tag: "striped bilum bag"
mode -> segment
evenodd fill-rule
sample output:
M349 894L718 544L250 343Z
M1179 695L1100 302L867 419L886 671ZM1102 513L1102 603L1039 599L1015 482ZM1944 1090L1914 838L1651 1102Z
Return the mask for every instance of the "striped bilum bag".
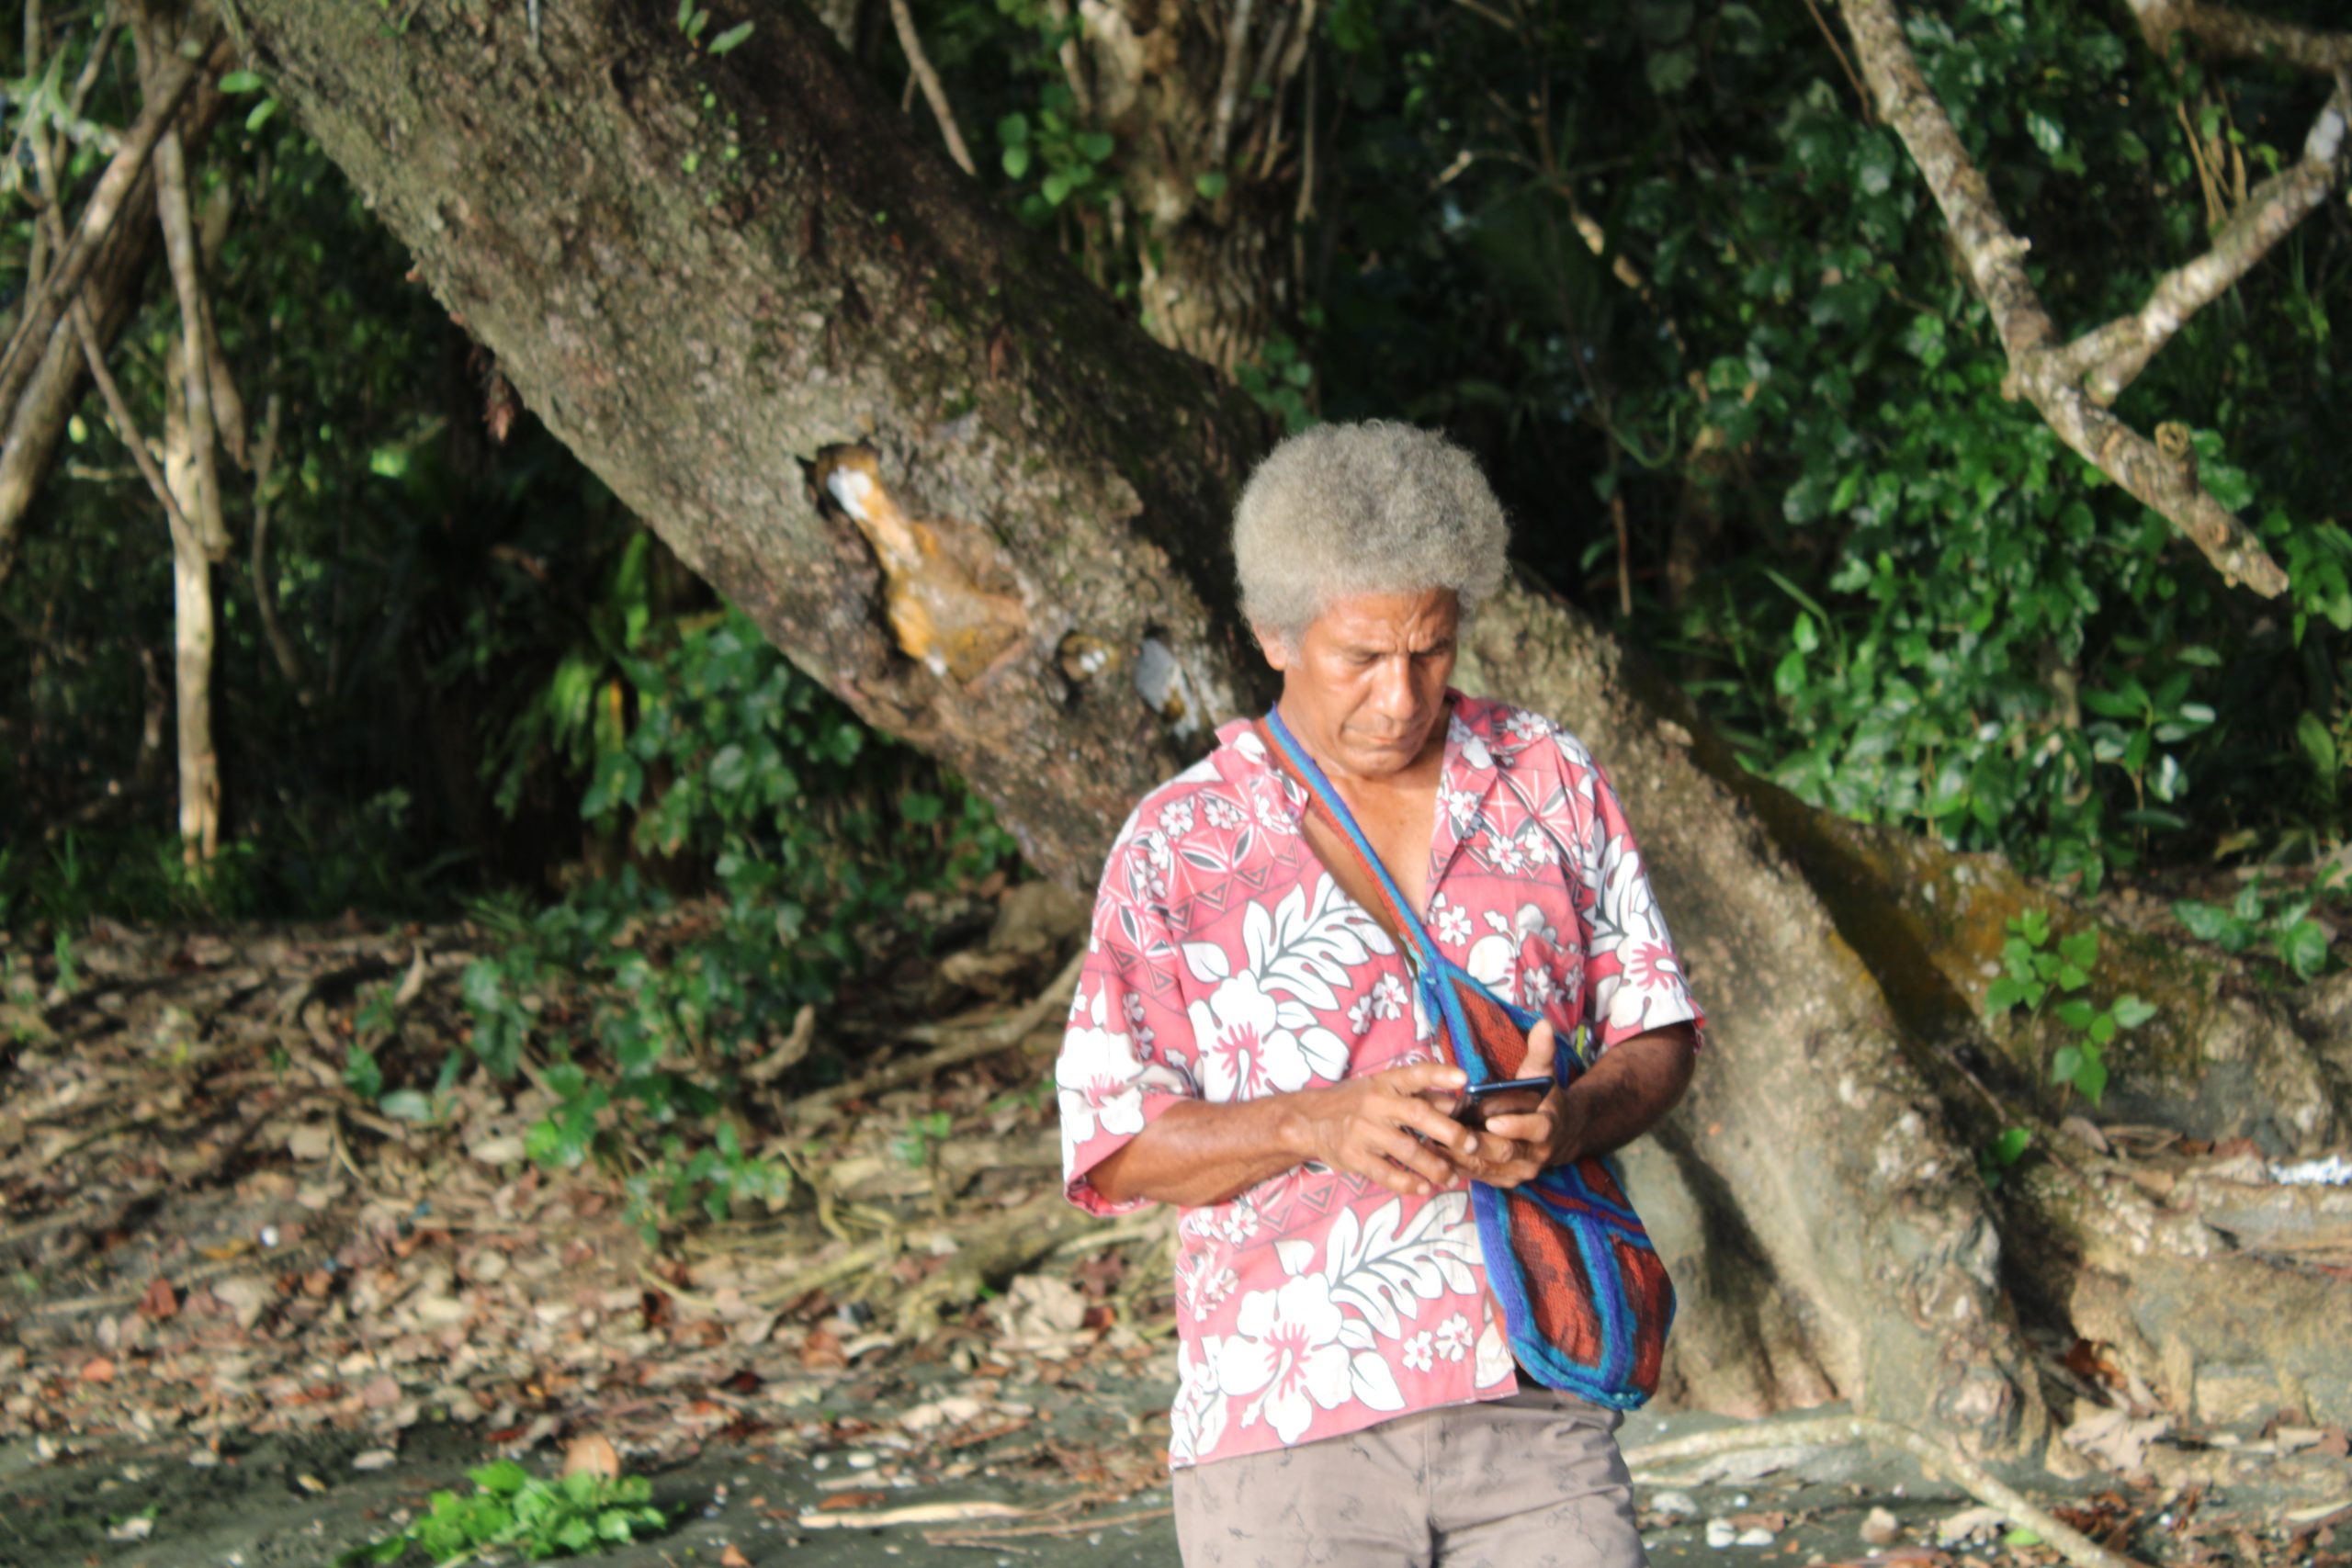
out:
M1594 1155L1544 1170L1536 1180L1510 1190L1472 1182L1473 1208L1490 1286L1502 1310L1511 1351L1521 1368L1541 1383L1619 1409L1638 1406L1655 1392L1675 1306L1674 1288L1621 1183L1614 1160ZM1347 845L1385 908L1374 910L1402 951L1429 1015L1441 1019L1446 1055L1476 1084L1518 1077L1537 1014L1503 1000L1443 954L1407 903L1340 797L1276 712L1256 726L1273 762L1305 789L1310 810ZM1565 1047L1555 1054L1560 1078L1571 1082L1587 1064Z

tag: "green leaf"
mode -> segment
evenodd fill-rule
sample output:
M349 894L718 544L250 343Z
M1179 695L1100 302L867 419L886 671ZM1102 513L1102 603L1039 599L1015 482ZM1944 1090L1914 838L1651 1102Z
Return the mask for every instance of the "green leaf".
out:
M725 55L748 39L754 30L754 22L745 21L717 35L707 47L707 52L714 56Z
M2325 968L2330 934L2319 922L2303 918L2274 936L2274 946L2278 955L2302 980L2309 981L2317 978Z
M2112 1010L2119 1025L2125 1030L2137 1028L2154 1017L2159 1010L2154 1006L2140 998L2135 995L2128 994L2117 999Z
M348 1047L342 1080L361 1100L371 1102L376 1101L382 1093L383 1078L375 1053L355 1043Z
M2083 1069L2086 1059L2086 1047L2075 1044L2068 1044L2061 1047L2053 1054L2051 1071L2052 1080L2057 1083L2073 1083Z
M1223 171L1210 171L1197 175L1194 182L1195 191L1205 200L1214 201L1221 197L1227 188L1229 182L1229 176Z
M2311 760L2317 773L2324 780L2332 780L2337 772L2338 751L2333 735L2317 715L2307 711L2299 716L2296 728L2296 739Z
M1679 93L1696 78L1699 69L1697 51L1687 44L1651 52L1645 62L1645 76L1651 91L1660 96L1669 96Z
M1990 1146L1989 1153L1994 1161L2003 1168L2013 1166L2020 1158L2031 1141L2031 1132L2026 1127L2010 1127L2000 1134Z
M532 1479L526 1470L511 1461L497 1461L468 1471L467 1474L479 1487L496 1495L508 1495L522 1490Z
M266 85L262 77L253 71L241 69L228 73L221 78L219 86L222 93L234 96L240 96L263 90Z
M2074 1087L2095 1107L2100 1104L2109 1078L2102 1054L2097 1046L2086 1045L2082 1062L2074 1077Z
M1988 1019L1996 1019L2027 1000L2028 987L2025 982L2007 976L1994 981L1986 991L1985 1010Z
M2028 1529L2015 1528L2007 1532L2003 1538L2005 1545L2012 1549L2021 1549L2042 1545L2042 1538L2037 1533Z
M2233 953L2243 947L2245 941L2245 924L2229 911L2215 906L2189 900L2178 900L2172 907L2176 919L2195 937L2201 941L2217 942Z
M2087 1031L2097 1014L2097 1009L2088 999L2073 998L2061 1003L2055 1010L2056 1017L2069 1028L2079 1032Z
M1115 149L1115 139L1108 133L1096 130L1080 133L1075 140L1075 144L1081 156L1091 162L1098 164L1109 160Z
M1031 164L1032 155L1030 148L1024 142L1006 146L1001 155L1001 164L1007 176L1017 180L1024 176Z
M266 99L250 111L244 122L244 129L249 134L260 131L278 111L279 100L274 96Z
M2086 927L2061 940L2058 945L2059 953L2066 962L2081 969L2090 969L2096 963L2099 946L2098 931L2096 927Z
M431 1102L423 1092L413 1089L401 1089L386 1094L379 1100L377 1108L380 1113L391 1119L416 1124L428 1124L435 1119Z

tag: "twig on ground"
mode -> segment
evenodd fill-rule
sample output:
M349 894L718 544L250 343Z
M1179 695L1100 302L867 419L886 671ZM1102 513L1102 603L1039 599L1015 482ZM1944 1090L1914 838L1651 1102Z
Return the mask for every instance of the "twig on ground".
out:
M1019 1044L1064 1005L1075 987L1086 956L1081 949L1036 998L1009 1016L983 1026L923 1055L879 1067L845 1082L803 1095L789 1109L793 1121L804 1123L844 1101L925 1079L946 1067L992 1055ZM910 1039L937 1038L924 1031L908 1031Z
M1036 1524L926 1532L926 1544L946 1546L989 1544L1020 1537L1063 1537L1090 1533L1095 1530L1166 1517L1172 1514L1172 1506L1162 1506L1109 1517L1076 1518Z
M1958 1484L1986 1506L1999 1510L2014 1524L2031 1530L2076 1568L2142 1568L2132 1560L2112 1552L2035 1505L1957 1450L1899 1424L1870 1416L1839 1416L1723 1429L1643 1446L1623 1454L1629 1470L1639 1470L1679 1461L1773 1448L1839 1447L1860 1442L1895 1448L1912 1456L1927 1469Z

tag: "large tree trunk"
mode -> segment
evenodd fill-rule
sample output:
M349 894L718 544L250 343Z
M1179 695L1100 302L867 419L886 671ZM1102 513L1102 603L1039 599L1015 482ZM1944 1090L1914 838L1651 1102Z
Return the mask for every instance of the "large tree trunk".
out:
M1262 703L1268 684L1237 621L1224 529L1231 496L1267 432L1204 367L1158 346L926 147L797 6L763 13L752 39L719 61L695 52L661 0L579 0L545 10L543 51L528 49L519 7L418 12L397 38L368 8L237 0L256 58L545 420L691 563L870 721L934 750L987 793L1040 868L1083 887L1132 800L1205 747L1209 723ZM2196 1217L2164 1213L2116 1172L2010 1182L1996 1207L1976 1179L1977 1095L2033 1097L1975 1019L1979 928L2032 896L1998 869L1849 831L1741 772L1689 706L1577 613L1515 588L1470 629L1462 680L1554 714L1594 745L1627 796L1715 1029L1692 1099L1631 1165L1686 1297L1670 1386L1691 1402L1751 1411L1837 1397L1995 1447L2032 1443L2044 1428L2041 1381L2011 1294L2066 1332L2071 1313L2174 1399L2204 1393L2199 1365L2245 1354L2241 1332L2187 1308L2132 1317L2134 1270L2199 1270L2197 1290L2272 1291L2270 1266L2199 1243ZM2233 1050L2294 1099L2258 1116L2253 1082L2199 1103L2176 1091L2222 1046L2190 1039L2140 1086L2158 1112L2209 1136L2238 1122L2282 1149L2332 1137L2343 1098L2285 1021L2239 1000ZM2347 1359L2303 1346L2290 1375L2310 1397L2341 1395ZM2021 1265L2004 1227L2048 1245Z

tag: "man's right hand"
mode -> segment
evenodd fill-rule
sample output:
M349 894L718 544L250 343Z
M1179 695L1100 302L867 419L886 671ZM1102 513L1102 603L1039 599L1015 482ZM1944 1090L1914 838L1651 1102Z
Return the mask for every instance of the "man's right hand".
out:
M1311 1158L1331 1168L1362 1176L1401 1194L1421 1197L1457 1184L1462 1177L1456 1162L1476 1154L1478 1136L1437 1108L1430 1096L1458 1092L1468 1081L1460 1068L1435 1062L1403 1066L1296 1093L1296 1111L1305 1120L1306 1143Z

